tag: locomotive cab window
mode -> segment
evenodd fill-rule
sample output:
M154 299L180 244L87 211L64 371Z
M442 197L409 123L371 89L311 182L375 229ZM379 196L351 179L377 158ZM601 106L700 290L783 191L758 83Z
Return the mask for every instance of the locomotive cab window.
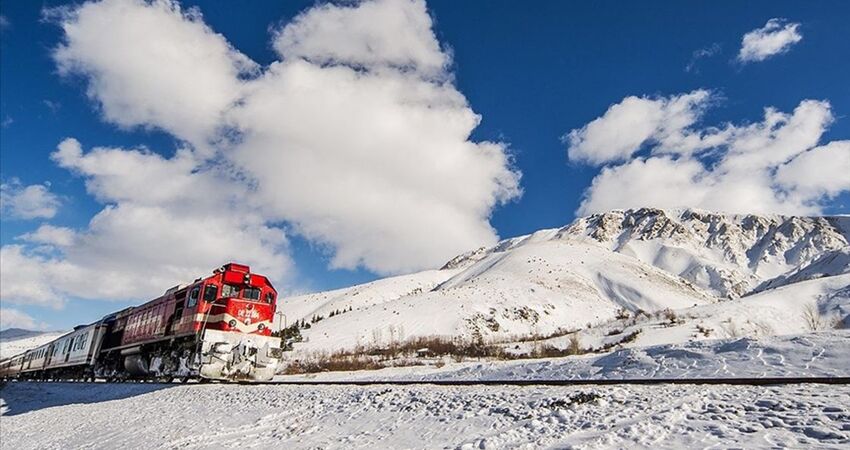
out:
M228 297L235 298L239 297L239 295L241 288L237 286L229 284L224 284L222 290L222 297Z
M207 302L212 302L216 300L218 293L218 285L211 284L206 286L204 292L203 296L203 300Z
M244 289L243 297L244 299L255 300L259 300L260 298L260 289L258 288L253 288L249 287L249 288Z
M189 295L188 304L187 302L187 307L194 307L198 302L198 300L200 292L200 286L195 286L191 291Z
M270 292L268 292L265 297L266 303L272 304L274 302L275 296L274 298L274 293Z

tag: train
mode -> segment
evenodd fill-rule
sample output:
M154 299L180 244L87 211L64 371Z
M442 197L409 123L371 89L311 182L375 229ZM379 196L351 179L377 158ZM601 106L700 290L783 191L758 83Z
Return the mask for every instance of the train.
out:
M214 270L210 276L198 278L190 284L171 287L161 296L139 306L131 307L105 316L96 322L75 327L72 331L52 341L13 357L0 360L0 379L107 381L187 381L192 379L246 382L271 380L283 355L280 338L271 335L278 299L277 292L268 278L251 272L249 266L231 262Z

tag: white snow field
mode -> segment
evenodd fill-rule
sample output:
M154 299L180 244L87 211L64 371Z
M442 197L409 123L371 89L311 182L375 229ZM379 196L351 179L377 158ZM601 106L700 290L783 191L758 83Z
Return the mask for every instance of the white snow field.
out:
M133 448L157 449L162 448L435 449L660 448L804 448L837 449L850 447L850 386L802 385L757 387L728 385L564 387L337 386L90 384L16 382L2 388L3 411L0 439L2 449Z
M314 352L348 350L360 346L382 346L414 337L437 336L502 343L533 335L544 336L582 329L586 342L598 342L611 328L632 326L628 322L616 323L618 315L673 310L684 320L661 331L646 330L640 323L633 330L645 331L629 347L727 337L781 335L850 325L850 217L804 217L719 214L696 210L666 210L647 209L616 211L584 217L567 226L502 241L496 247L479 249L454 258L441 269L384 279L349 288L294 297L282 296L282 310L291 324L297 321L314 322L300 331L305 341L295 344L295 358ZM807 310L815 308L817 323L807 320Z
M301 375L278 375L275 381L332 381L351 380L374 381L404 380L413 381L510 380L574 380L663 378L670 379L757 378L799 377L850 377L850 330L834 331L783 336L710 340L622 349L607 354L510 361L475 361L447 364L441 367L430 365L388 368L374 371L330 372Z

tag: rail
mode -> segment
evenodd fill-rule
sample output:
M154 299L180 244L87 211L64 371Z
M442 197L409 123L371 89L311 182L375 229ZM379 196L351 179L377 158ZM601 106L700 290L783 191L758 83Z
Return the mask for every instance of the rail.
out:
M799 384L850 384L850 377L783 377L749 378L734 377L736 378L651 378L629 379L579 379L507 380L337 380L322 381L316 380L286 380L248 383L245 384L279 385L307 385L311 386L332 385L349 385L358 386L381 385L409 386L414 385L459 386L578 386L609 385L654 385L665 384L688 385L776 385Z

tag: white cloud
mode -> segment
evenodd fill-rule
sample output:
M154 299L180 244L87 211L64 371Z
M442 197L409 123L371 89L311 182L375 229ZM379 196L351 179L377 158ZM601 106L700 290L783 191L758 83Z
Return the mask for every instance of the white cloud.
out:
M48 305L61 308L66 297L121 300L150 297L179 282L185 282L208 273L226 261L238 261L252 265L252 270L283 281L291 266L287 253L287 240L282 230L268 225L260 213L261 208L245 187L228 173L199 163L192 152L184 149L169 159L143 149L97 148L85 153L77 140L65 139L52 157L59 165L74 171L85 179L87 190L106 206L92 218L87 228L77 231L46 225L21 237L28 242L54 245L58 254L44 255L36 249L16 244L2 247L3 302Z
M53 282L50 278L49 269L55 266L56 262L37 254L26 254L26 249L20 245L4 245L0 250L0 298L4 304L13 303L30 304L60 308L64 306L65 300L63 296L53 288Z
M835 141L823 146L804 152L779 168L776 175L776 180L782 185L789 189L802 192L809 196L816 196L821 195L834 196L841 192L850 190L850 140Z
M66 227L59 227L47 224L42 224L36 231L22 235L21 239L30 242L54 246L65 247L72 245L75 236L75 231Z
M717 43L713 43L712 45L707 47L696 50L692 53L692 56L685 68L685 72L699 73L698 63L702 59L713 57L721 52L721 46Z
M655 114L644 114L643 119L609 113L634 97L629 97L592 122L600 130L637 129L653 131L634 134L628 146L622 144L615 153L606 148L605 138L595 139L588 132L590 125L569 133L582 139L570 140L569 157L605 166L586 192L578 213L585 214L615 209L649 206L666 208L693 207L732 212L798 214L817 214L826 199L850 188L848 163L850 155L849 141L835 141L818 147L824 133L833 120L830 104L825 101L804 100L790 114L766 107L763 121L741 126L726 124L720 127L698 127L696 121L702 108L711 102L711 97L700 98L700 102L685 102L684 113L666 115L673 120L659 125L659 120L668 105L685 97L681 95L652 101ZM635 156L635 151L644 146L648 154Z
M764 27L750 31L743 36L742 41L742 46L737 57L738 61L745 63L762 61L772 56L787 52L791 46L801 41L802 37L798 30L800 23L789 23L784 19L774 18L769 20Z
M403 73L361 73L348 67L321 67L299 60L277 64L253 86L254 90L231 116L244 130L243 140L230 157L258 180L257 195L261 197L268 213L297 225L297 230L309 238L334 247L333 266L350 268L361 264L373 270L386 273L412 270L436 265L465 249L494 243L498 237L486 221L493 206L518 195L518 175L509 170L505 146L498 143L473 143L467 138L480 119L467 106L463 97L450 85L429 83Z
M579 129L575 129L563 138L569 143L569 156L570 160L598 164L626 160L640 149L641 145L650 141L659 142L665 145L689 145L693 150L702 146L699 137L691 134L684 134L684 130L697 121L708 106L712 95L706 90L697 90L690 93L667 98L659 97L654 98L629 96L609 108L604 115L596 119Z
M27 314L16 309L0 307L0 331L9 328L19 328L29 330L43 330L47 328L47 324L44 323L33 318Z
M261 70L205 25L197 12L183 13L174 3L113 0L100 3L88 3L58 15L67 38L54 55L64 73L78 73L89 79L89 94L102 104L106 118L118 124L160 127L198 146L214 142L218 157L196 151L190 163L182 153L163 163L150 154L110 152L110 161L100 161L97 149L89 154L87 167L66 163L63 149L55 159L72 170L89 170L88 189L100 199L132 197L133 204L160 205L176 190L186 189L184 177L162 176L154 186L145 171L184 171L185 167L203 165L240 173L233 183L251 192L258 223L289 223L296 232L332 250L332 267L365 267L381 273L394 273L438 265L457 253L498 240L488 220L493 207L520 195L519 174L511 169L505 143L473 142L468 137L481 120L451 82L450 55L440 47L423 1L382 0L346 5L322 5L310 9L276 32L273 45L282 59ZM138 169L111 175L109 165L120 159Z
M239 98L242 82L239 78L255 71L258 67L251 60L232 48L225 38L208 27L197 10L182 11L178 3L167 0L149 2L142 0L107 0L100 2L87 2L78 7L48 10L47 15L59 23L64 34L64 43L55 49L53 55L61 74L80 74L89 81L88 95L100 105L104 118L123 127L144 126L158 127L201 148L216 136L223 111Z
M440 77L451 59L441 48L432 30L432 23L424 1L375 0L350 7L338 6L330 4L315 7L301 14L279 31L274 41L274 47L284 59L303 58L317 64L342 64L369 68L386 67L409 69L413 72Z
M0 211L5 217L24 219L49 218L54 217L61 203L60 198L49 191L49 184L23 186L19 180L12 179L7 183L0 184Z

